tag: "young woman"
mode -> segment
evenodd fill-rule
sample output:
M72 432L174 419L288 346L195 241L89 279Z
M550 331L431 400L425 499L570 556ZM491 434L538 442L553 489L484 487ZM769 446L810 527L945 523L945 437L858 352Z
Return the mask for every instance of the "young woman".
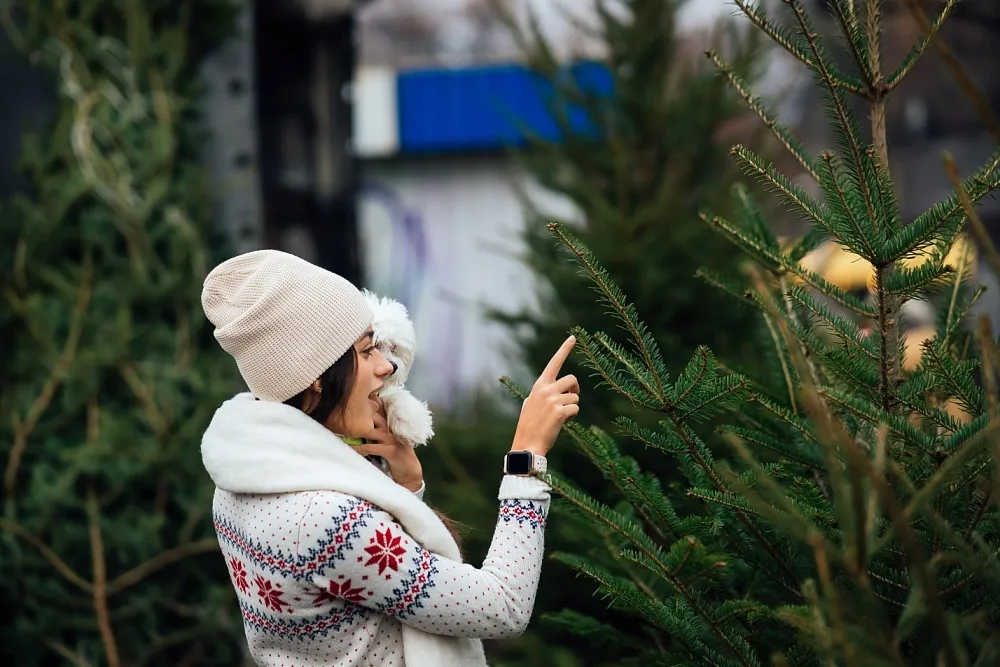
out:
M233 356L250 391L221 405L201 441L204 464L217 487L213 511L217 535L239 601L251 655L260 667L364 666L457 667L486 665L480 639L516 636L524 631L532 613L541 566L550 488L536 476L562 425L579 412L579 386L574 376L557 377L575 342L571 337L556 353L523 403L511 450L503 460L499 516L490 550L481 569L463 563L455 540L439 516L423 502L423 472L413 449L399 444L387 430L377 394L393 368L371 344L371 315L356 288L344 279L287 253L264 249L239 256L220 264L207 276L201 301L221 346ZM377 454L388 462L388 474L364 457ZM343 441L364 438L367 444L354 448Z

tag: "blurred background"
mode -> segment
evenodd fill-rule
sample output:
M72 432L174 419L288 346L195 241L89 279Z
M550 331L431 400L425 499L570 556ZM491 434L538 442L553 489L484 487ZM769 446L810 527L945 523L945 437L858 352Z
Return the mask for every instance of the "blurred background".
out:
M613 330L594 293L544 229L550 219L572 224L630 298L677 370L698 344L707 344L732 368L755 369L759 322L696 271L722 277L739 272L741 258L696 217L705 207L724 214L735 182L746 181L726 157L733 143L747 143L808 189L809 183L703 55L714 48L811 151L832 146L821 100L807 74L759 39L729 0L0 0L0 452L4 468L0 550L0 655L11 665L241 665L246 661L239 615L210 526L211 485L200 464L199 437L216 406L240 388L235 367L216 347L198 304L201 280L211 265L237 253L265 247L290 251L406 304L417 328L418 350L408 388L434 408L437 436L422 452L429 502L465 524L469 560L480 563L491 537L503 454L513 433L517 405L496 381L502 374L529 383L572 325ZM966 176L996 148L978 113L932 48L890 106L890 159L907 221L952 190L940 157L948 150ZM524 637L487 644L491 665L571 666L629 664L629 647L596 642L601 624L629 625L556 560L545 563L533 624ZM965 0L941 35L993 108L1000 102L1000 10L994 0ZM606 546L556 503L548 531L549 552L607 553ZM921 34L907 1L886 1L883 57L897 63ZM804 260L843 288L865 293L869 267L825 245ZM566 442L554 450L551 464L603 501L601 474ZM604 427L619 413L649 419L586 380L582 421ZM1000 308L995 277L984 263L976 274L990 289L978 307L996 321ZM766 210L778 235L796 237L803 225L782 210ZM915 302L906 324L915 337L933 326L933 313ZM640 449L634 456L669 484L674 472ZM995 235L1000 209L992 199L981 209L985 225ZM821 32L830 29L824 1L810 2ZM940 3L920 1L931 14Z

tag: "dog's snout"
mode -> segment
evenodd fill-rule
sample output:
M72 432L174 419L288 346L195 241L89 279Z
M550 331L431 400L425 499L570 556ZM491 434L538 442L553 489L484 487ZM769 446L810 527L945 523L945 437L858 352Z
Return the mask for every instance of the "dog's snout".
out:
M398 365L395 361L390 361L393 371L389 374L391 375L395 374L395 373L398 369Z

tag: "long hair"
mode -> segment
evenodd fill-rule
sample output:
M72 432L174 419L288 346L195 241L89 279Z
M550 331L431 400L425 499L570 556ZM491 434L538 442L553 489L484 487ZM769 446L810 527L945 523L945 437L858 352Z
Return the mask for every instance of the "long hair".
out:
M319 376L320 387L318 400L315 409L308 415L325 427L331 417L342 417L347 406L348 399L354 389L357 371L356 349L352 347ZM462 535L467 529L465 525L452 519L437 509L430 508L439 517L452 536L464 558ZM309 388L286 400L285 404L302 411Z

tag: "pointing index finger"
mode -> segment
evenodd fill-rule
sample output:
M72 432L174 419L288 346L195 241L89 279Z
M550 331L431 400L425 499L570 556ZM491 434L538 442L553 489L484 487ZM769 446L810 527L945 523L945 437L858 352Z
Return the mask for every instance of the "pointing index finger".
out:
M538 379L549 382L555 381L564 363L575 345L576 341L575 336L570 336L560 347L548 363Z

